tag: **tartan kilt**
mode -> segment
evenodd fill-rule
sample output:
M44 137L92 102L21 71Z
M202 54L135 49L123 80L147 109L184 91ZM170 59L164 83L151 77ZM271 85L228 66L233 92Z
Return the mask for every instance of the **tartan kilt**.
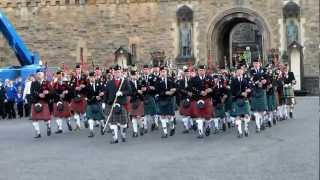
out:
M118 114L117 114L114 112L113 111L110 117L109 122L111 125L115 125L119 124L123 125L127 124L129 120L129 116L127 110L123 107L125 106L121 105L121 112ZM106 107L106 112L105 110L106 116L107 118L111 110L112 106L110 105Z
M206 99L202 99L205 103L205 107L203 109L199 109L197 106L197 101L195 100L194 99L191 103L191 112L193 116L191 117L196 118L202 118L209 119L213 117L214 117L214 110L212 102L213 101L209 98L204 98Z
M98 104L95 104L87 105L86 110L86 115L87 119L100 120L101 120L105 119L101 105L97 103Z
M225 105L222 103L215 106L215 117L220 118L222 118L226 117L225 109Z
M192 116L190 117L194 116L192 114L192 109L191 102L189 106L190 107L183 107L182 102L180 102L179 111L180 115L187 116Z
M138 99L139 103L138 101L138 106L135 110L132 106L132 103L129 103L128 107L128 111L129 115L134 116L138 116L142 117L144 114L144 105L143 101L139 100Z
M235 99L237 100L233 101L232 106L232 110L230 114L230 115L235 117L237 116L246 115L250 114L250 104L248 100L246 99Z
M36 112L34 106L34 104L32 104L31 119L31 120L35 121L42 120L46 121L51 120L51 115L49 110L49 106L48 103L44 102L38 102L41 103L42 107L43 108L41 112Z
M157 104L158 104L159 115L175 115L175 102L173 98L172 97L168 97L168 98L161 100L159 100Z
M267 103L266 90L262 89L258 89L260 90L254 90L252 97L251 104L252 111L257 111L259 112L266 111L268 107L267 108Z
M270 95L267 95L267 101L268 111L272 111L276 110L277 106L277 104L276 95L274 94Z
M289 85L290 86L283 86L283 94L284 98L289 98L294 97L294 92L293 87Z
M224 104L224 108L225 112L229 112L232 111L232 98L230 97L228 97L225 102Z
M70 110L74 112L74 113L78 113L81 114L85 113L87 104L84 98L80 98L82 99L78 102L76 102L73 100L71 101L70 106Z
M57 103L54 103L53 109L53 113L54 117L63 118L67 118L71 116L70 107L69 103L65 101L63 103L63 111L58 111L57 108Z
M288 105L295 105L296 103L296 101L294 97L289 97L285 99L285 104Z
M157 105L154 98L151 96L145 96L144 105L144 115L156 115L157 113Z

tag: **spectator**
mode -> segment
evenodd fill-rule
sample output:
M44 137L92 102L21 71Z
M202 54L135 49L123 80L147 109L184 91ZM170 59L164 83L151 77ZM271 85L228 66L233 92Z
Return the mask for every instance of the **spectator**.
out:
M6 107L7 111L7 114L9 119L16 118L16 115L14 107L16 96L17 98L17 90L14 86L13 83L14 82L10 80L8 83L8 86L6 88L6 100L5 100L7 108Z
M23 109L24 104L23 95L22 87L20 87L22 86L18 87L18 93L17 91L16 101L18 114L20 118L23 118L23 113L24 107Z
M1 79L0 82L0 115L4 120L6 117L5 106L5 102L4 104L6 93L5 88L3 83Z

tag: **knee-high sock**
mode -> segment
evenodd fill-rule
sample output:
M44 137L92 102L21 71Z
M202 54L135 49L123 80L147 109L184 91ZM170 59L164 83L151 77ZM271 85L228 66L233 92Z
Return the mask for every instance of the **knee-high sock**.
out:
M244 128L245 132L249 133L248 132L248 127L250 120L250 116L248 115L247 114L244 118Z
M134 117L133 116L132 121L133 132L137 133L138 131L138 121L136 117Z
M200 134L202 135L203 133L203 128L204 120L201 118L200 118L196 120L199 133Z
M89 126L89 130L92 131L93 131L94 124L94 120L93 119L89 119L88 122Z
M165 117L160 117L161 124L163 129L164 134L167 134L168 132L167 125L168 119Z
M81 126L80 119L80 115L78 114L74 114L74 118L77 126L78 127L80 128Z
M148 129L148 122L152 117L150 115L146 115L145 117L144 115L143 122L143 127L144 129ZM141 126L141 128L142 128L142 127Z
M219 129L219 118L214 118L213 120L215 129Z
M122 138L126 138L126 133L127 125L126 124L124 125L120 125L120 130Z
M118 139L118 126L116 125L110 125L110 128L113 132L113 139L116 140Z
M288 114L287 105L284 105L283 108L283 112L282 112L284 117L288 117Z
M188 123L190 129L191 126L193 126L193 119L189 116L187 117L188 121L189 125Z
M57 125L59 130L62 130L62 119L58 118L56 120Z
M242 123L240 122L242 122L240 118L238 118L235 120L235 124L237 128L239 134L242 134Z
M271 122L272 122L273 116L273 112L271 110L268 114L268 121Z
M158 122L160 118L159 115L154 115L153 118L153 120L157 128L159 126Z
M256 125L259 130L261 126L261 118L259 113L257 112L254 113Z
M37 121L33 121L32 124L36 133L39 134L40 134L40 129L39 122Z
M186 129L188 130L189 128L189 121L188 117L182 117L182 121L185 128Z
M169 119L171 126L172 129L175 129L174 118L173 116L170 116Z

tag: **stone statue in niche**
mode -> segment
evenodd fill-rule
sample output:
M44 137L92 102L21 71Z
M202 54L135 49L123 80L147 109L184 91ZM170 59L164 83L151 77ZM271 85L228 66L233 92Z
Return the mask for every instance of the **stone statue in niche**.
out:
M192 26L190 22L182 22L180 25L180 45L181 49L180 49L182 58L183 57L187 57L191 56L192 52L191 54L192 34Z
M293 22L295 21L290 21L287 26L287 39L288 45L292 43L294 41L298 41L298 26Z

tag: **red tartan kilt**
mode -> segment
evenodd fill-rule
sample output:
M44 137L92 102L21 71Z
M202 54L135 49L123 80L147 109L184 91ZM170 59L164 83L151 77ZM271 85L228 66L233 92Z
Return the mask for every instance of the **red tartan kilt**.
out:
M34 104L32 104L31 120L35 121L42 120L46 121L51 120L51 115L50 113L48 104L43 102L39 102L41 103L43 108L41 112L36 112L34 108Z
M186 108L184 107L183 106L181 101L179 108L179 111L180 115L186 116L190 116L193 117L193 116L192 101L190 105L190 106Z
M57 103L54 103L53 109L53 113L54 117L62 118L66 118L71 116L70 110L70 106L68 102L63 102L64 108L64 110L60 112L60 111L57 110Z
M129 115L134 116L138 116L142 117L144 114L144 105L143 101L139 101L139 105L137 109L133 109L132 106L132 105L130 102L128 105L128 109Z
M80 113L81 114L85 113L87 104L84 98L80 98L82 99L78 102L74 102L73 99L70 104L70 110L76 113Z
M195 118L202 118L209 119L213 117L214 117L214 110L213 105L211 99L207 98L209 99L203 99L205 103L205 107L202 109L197 108L197 101L192 101L191 103L191 107L192 117Z

